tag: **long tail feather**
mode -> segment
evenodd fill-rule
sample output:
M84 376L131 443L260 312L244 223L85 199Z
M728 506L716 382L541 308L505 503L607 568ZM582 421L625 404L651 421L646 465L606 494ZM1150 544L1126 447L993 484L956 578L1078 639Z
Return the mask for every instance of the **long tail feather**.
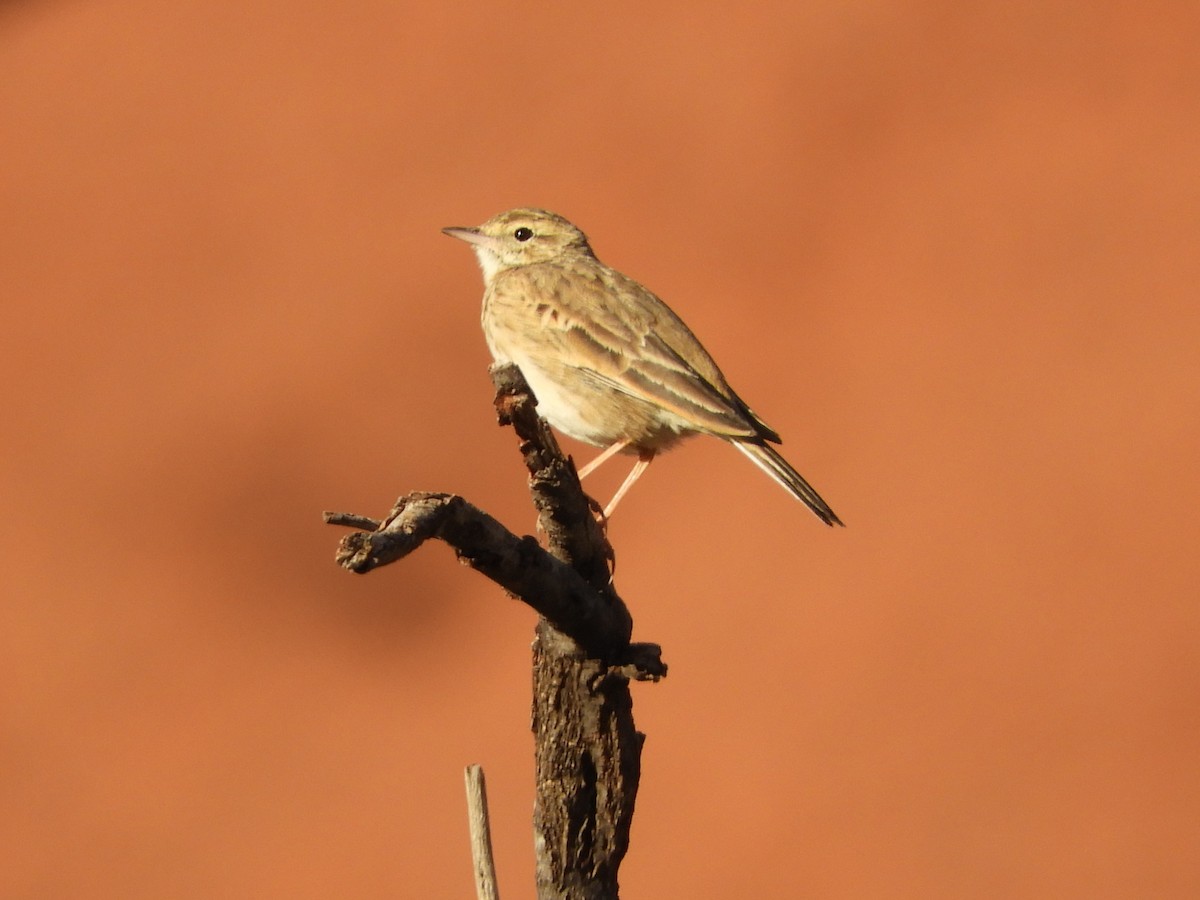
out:
M828 525L843 525L840 519L809 483L770 445L737 441L730 441L760 468L810 508L815 515Z

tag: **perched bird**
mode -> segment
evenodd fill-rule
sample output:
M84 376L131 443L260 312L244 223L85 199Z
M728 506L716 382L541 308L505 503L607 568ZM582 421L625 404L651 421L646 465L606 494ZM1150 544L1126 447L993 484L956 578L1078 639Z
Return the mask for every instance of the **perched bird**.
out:
M561 216L542 209L520 208L499 214L478 227L448 227L443 232L472 244L482 270L485 284L481 324L495 361L516 363L537 398L539 411L551 425L578 440L607 449L579 472L581 478L616 453L636 453L638 461L605 510L606 517L658 453L695 434L708 434L728 441L806 505L827 525L843 524L830 507L772 445L781 439L739 398L697 338L667 305L642 285L597 260L583 232Z

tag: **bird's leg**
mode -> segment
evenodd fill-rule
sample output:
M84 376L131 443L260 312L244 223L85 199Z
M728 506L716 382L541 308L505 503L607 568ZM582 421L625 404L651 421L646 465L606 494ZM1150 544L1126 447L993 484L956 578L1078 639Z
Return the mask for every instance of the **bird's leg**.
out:
M613 444L606 449L594 459L577 472L580 481L614 455L627 447L630 441L619 441Z
M638 460L629 474L605 509L604 513L605 519L609 518L624 495L650 464L656 454L653 450L640 451Z

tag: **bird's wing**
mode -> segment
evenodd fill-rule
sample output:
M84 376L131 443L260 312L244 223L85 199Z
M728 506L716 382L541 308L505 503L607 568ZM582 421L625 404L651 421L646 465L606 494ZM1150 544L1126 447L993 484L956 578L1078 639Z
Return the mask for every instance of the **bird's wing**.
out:
M560 314L543 318L539 340L557 345L561 362L568 362L580 375L659 407L700 430L727 438L778 440L778 435L762 422L732 390L712 358L689 329L661 300L632 279L606 268L582 273L555 268L549 271L528 272L542 283L530 286L530 295L553 296Z

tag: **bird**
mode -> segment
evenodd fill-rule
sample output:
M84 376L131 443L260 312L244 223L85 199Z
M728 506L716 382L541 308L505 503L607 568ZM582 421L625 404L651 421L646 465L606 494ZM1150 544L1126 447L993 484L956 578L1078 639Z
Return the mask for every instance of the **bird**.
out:
M540 414L558 431L604 450L578 473L581 479L618 452L638 456L633 468L604 511L605 520L658 454L695 435L711 435L732 444L828 525L844 525L828 504L773 446L782 440L734 391L706 349L675 312L645 286L598 260L584 232L558 213L526 206L500 213L477 227L444 227L443 233L471 244L481 268L485 287L481 318L487 344L496 363L516 363L536 397Z

